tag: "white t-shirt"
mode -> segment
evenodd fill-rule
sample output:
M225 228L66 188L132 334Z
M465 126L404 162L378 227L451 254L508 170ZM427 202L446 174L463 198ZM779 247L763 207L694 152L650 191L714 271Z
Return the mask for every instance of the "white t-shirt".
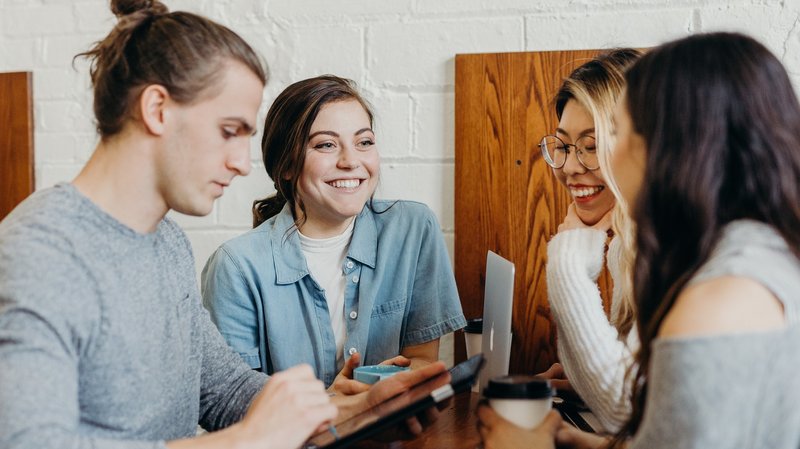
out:
M353 232L355 220L352 220L349 226L341 235L322 239L316 239L308 237L298 232L302 250L312 277L324 291L325 297L327 301L336 345L336 361L338 369L343 368L343 349L346 337L346 322L344 314L344 297L346 282L344 270L344 263Z

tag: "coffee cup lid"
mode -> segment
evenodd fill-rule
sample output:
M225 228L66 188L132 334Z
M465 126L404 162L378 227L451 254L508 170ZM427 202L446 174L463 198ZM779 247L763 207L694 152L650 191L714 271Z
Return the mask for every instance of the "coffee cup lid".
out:
M552 397L554 393L549 380L541 377L525 375L513 375L507 376L496 377L489 380L487 388L484 390L484 394L487 398L500 399L540 399Z
M469 333L482 333L483 327L483 318L475 318L467 320L467 324L465 328L464 327L464 332Z

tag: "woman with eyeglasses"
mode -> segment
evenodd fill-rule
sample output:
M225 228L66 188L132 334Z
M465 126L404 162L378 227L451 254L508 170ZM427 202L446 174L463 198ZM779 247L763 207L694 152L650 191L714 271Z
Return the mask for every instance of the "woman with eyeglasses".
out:
M571 388L584 400L605 430L611 432L618 430L630 414L629 389L625 385L626 370L630 365L631 353L638 345L633 329L633 307L631 302L629 265L630 243L630 226L619 211L625 206L616 201L612 190L616 187L604 176L598 148L601 144L604 149L611 146L610 124L614 106L624 86L624 70L640 56L640 52L633 49L617 49L599 55L577 68L565 79L555 97L555 108L559 122L554 134L543 137L540 146L542 155L559 181L566 186L573 200L566 217L548 246L547 282L549 303L558 331L557 347L561 364L554 365L543 375L555 378L553 382L560 389ZM603 267L606 250L608 267L614 283L610 319L606 316L596 281Z
M558 414L549 415L545 425L530 432L504 425L479 411L484 447L493 449L554 448L553 435L561 448L751 448L796 449L800 446L800 269L800 117L800 103L784 66L765 46L742 34L715 33L690 36L653 49L625 73L627 87L614 112L616 144L608 166L636 225L635 288L637 327L642 349L636 353L637 370L632 381L632 416L612 442L559 423Z

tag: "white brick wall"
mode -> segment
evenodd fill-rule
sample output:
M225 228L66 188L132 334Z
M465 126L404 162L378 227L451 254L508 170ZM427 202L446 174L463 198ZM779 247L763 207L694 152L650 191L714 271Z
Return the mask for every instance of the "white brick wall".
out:
M436 212L452 254L453 229L454 135L453 113L455 53L594 48L601 46L649 46L694 32L725 29L744 31L760 39L785 62L797 85L800 80L800 0L309 0L164 0L171 9L184 9L210 16L239 32L268 60L272 76L260 117L276 94L292 81L326 72L355 78L375 107L379 143L383 157L383 176L379 192L380 196L424 201ZM37 189L73 177L89 156L96 140L91 121L91 103L86 62L78 61L72 69L72 56L105 34L114 22L105 0L0 0L0 71L34 71L36 165ZM271 191L271 183L263 172L257 135L253 140L254 171L248 178L236 180L208 218L181 218L195 249L198 271L219 243L249 229L251 201Z

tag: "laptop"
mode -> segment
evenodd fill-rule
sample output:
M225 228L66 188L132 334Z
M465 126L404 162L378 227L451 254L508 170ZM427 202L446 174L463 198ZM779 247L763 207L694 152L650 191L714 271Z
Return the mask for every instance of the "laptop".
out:
M507 375L509 368L510 353L512 336L511 331L515 268L512 262L491 251L488 251L486 265L482 342L481 349L486 360L485 368L481 371L480 382L481 392L487 385L490 378Z
M485 366L481 373L479 382L481 390L487 386L490 378L507 375L509 370L510 354L512 338L512 321L513 299L515 267L512 262L489 250L487 254L484 300L483 327L481 350L486 360ZM601 427L595 416L591 412L582 402L566 401L559 397L554 397L554 408L559 411L564 419L578 428L587 432L597 432Z

